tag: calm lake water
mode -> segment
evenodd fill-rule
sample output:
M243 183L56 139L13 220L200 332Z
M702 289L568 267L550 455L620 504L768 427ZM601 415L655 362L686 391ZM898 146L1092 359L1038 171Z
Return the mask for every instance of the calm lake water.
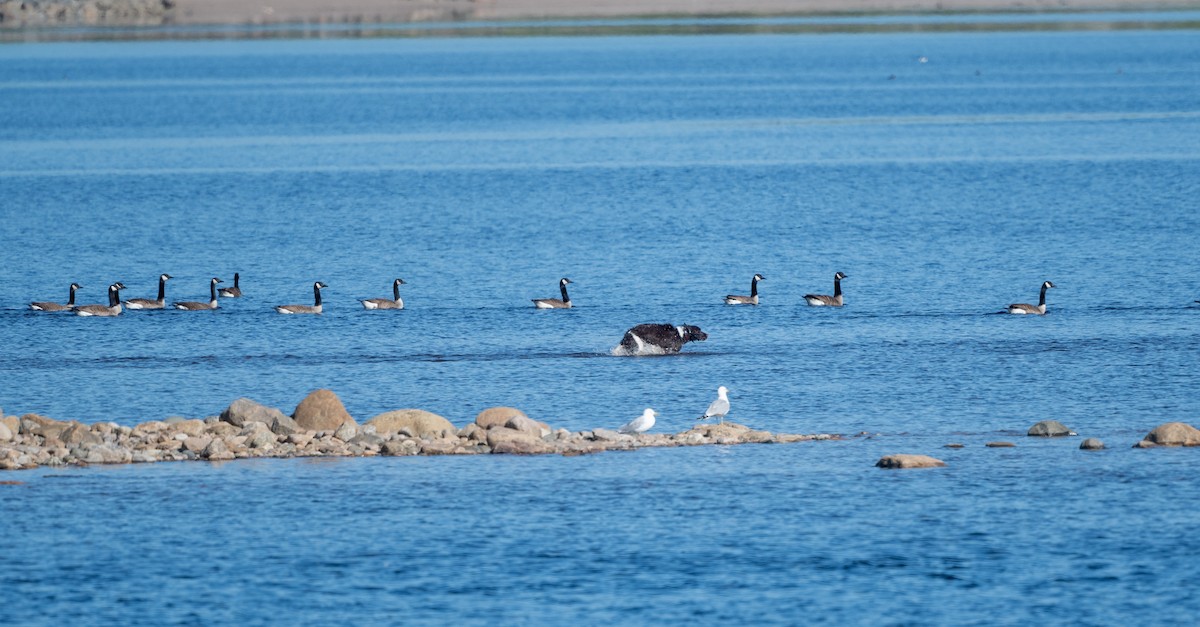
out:
M1200 175L1200 38L1194 30L981 33L83 43L0 46L0 259L5 287L0 305L0 404L6 413L122 423L214 415L240 395L290 411L312 388L333 388L360 422L392 408L423 407L464 425L484 407L505 403L568 430L619 425L650 405L661 413L656 431L685 430L721 385L730 387L733 420L775 431L856 435L844 442L645 451L574 458L288 460L28 471L1 476L26 483L0 487L0 602L8 622L272 623L389 622L518 623L1190 623L1200 610L1196 452L1131 450L1129 446L1162 421L1196 422L1200 404ZM123 280L127 297L153 297L158 273L172 273L167 299L205 300L208 279L241 273L244 296L212 312L129 312L112 320L30 312L28 300L65 300L68 283L81 282L80 302L103 302L105 285ZM670 358L610 357L626 328L645 321L701 325L710 339ZM1077 451L1079 439L1027 442L1026 428L1052 418L1113 447L1097 454ZM933 453L948 469L889 473L871 467L881 454ZM1047 317L992 316L1010 302L1035 302L1041 281L1054 280ZM365 313L354 299L388 296L392 278L404 277L405 311ZM315 280L327 282L324 316L278 316L272 305L309 302ZM829 293L837 270L847 273L845 309L806 308L804 293ZM573 311L536 311L528 299L555 296L561 276L572 278ZM759 308L724 306L724 294L747 293L752 274L763 273ZM983 443L1014 439L1016 449L984 449Z

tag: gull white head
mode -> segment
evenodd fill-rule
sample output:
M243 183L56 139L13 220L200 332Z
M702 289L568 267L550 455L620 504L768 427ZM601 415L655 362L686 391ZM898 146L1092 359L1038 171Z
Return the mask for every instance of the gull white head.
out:
M658 412L650 408L646 408L641 416L644 418L653 418L657 416Z
M727 395L728 389L724 386L719 386L717 392L718 390L718 399L727 399Z

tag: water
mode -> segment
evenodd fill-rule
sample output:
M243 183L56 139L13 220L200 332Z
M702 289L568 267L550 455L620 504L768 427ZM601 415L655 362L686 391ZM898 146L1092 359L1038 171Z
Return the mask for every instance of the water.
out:
M1200 527L1192 452L1129 450L1155 424L1197 416L1200 298L1196 165L1200 155L1200 41L1191 30L1084 32L108 43L1 46L0 262L4 275L0 404L6 412L124 423L215 414L241 395L290 411L310 389L333 388L360 422L387 410L420 406L463 424L488 405L513 404L559 428L613 427L654 406L662 432L686 429L722 384L729 386L734 420L776 431L872 434L837 443L645 451L578 458L297 460L10 472L25 485L0 486L3 604L11 622L35 624L69 609L97 621L212 622L727 622L1188 622L1200 608L1183 590L1199 575L1188 541ZM81 302L101 302L106 284L124 280L128 297L154 297L156 275L169 272L168 299L204 299L209 277L237 273L247 295L212 312L129 312L114 320L28 312L28 300L63 300L71 280L85 284ZM711 337L674 358L611 358L624 329L644 321L700 325ZM1113 447L1099 454L1076 451L1078 440L1026 442L1025 428L1050 417ZM932 453L951 464L947 470L887 473L870 467L881 454ZM329 283L322 317L279 317L272 305L309 302L314 280ZM1047 317L992 316L1010 302L1034 302L1044 279L1054 280ZM804 293L828 293L836 270L848 274L844 310L805 308ZM386 296L399 275L408 310L365 313L354 299ZM528 299L555 296L559 277L570 276L576 310L536 311ZM759 308L725 307L724 294L747 293L753 273L764 274ZM1017 440L1017 449L983 449L995 439Z

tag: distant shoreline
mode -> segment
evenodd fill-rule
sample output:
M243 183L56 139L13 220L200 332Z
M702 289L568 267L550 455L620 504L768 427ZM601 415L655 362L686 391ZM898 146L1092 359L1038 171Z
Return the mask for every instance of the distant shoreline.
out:
M1004 23L972 24L970 17L988 13L1043 16L1033 22L1049 29L1076 28L1069 16L1088 12L1147 12L1200 10L1200 0L655 0L648 2L605 0L581 3L564 0L423 0L400 2L389 0L264 0L256 4L233 0L0 0L0 41L122 40L127 39L221 39L296 37L378 37L618 34L778 32L841 32L926 30L1005 30ZM875 16L957 16L965 18L942 23L853 24L838 19ZM589 21L642 20L643 24L593 24ZM763 18L796 19L793 23L763 24ZM1136 20L1116 20L1119 24L1143 25ZM1044 19L1050 14L1068 16L1057 20ZM692 20L702 23L670 23ZM1006 29L1022 26L1015 22Z

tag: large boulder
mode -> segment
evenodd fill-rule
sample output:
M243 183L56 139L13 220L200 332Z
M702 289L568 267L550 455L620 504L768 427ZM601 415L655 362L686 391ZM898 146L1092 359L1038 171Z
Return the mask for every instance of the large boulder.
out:
M486 409L480 412L476 417L474 422L480 427L486 430L494 427L500 427L504 426L512 419L517 417L529 419L527 415L519 409L511 407L499 406Z
M1059 422L1054 420L1045 420L1037 423L1028 429L1027 436L1036 437L1053 437L1072 436L1077 434Z
M876 467L890 469L928 468L941 467L946 467L945 462L925 455L897 454L883 457L875 464Z
M419 437L426 435L439 435L446 431L457 433L457 428L448 420L441 416L427 411L416 409L402 409L384 413L374 417L366 423L373 426L377 434L390 434L398 432L403 429L407 429L412 436Z
M1146 435L1143 441L1162 446L1200 446L1200 431L1190 425L1180 422L1173 422L1160 425Z
M301 428L314 431L334 431L345 422L353 422L353 419L345 409L343 404L335 393L326 389L319 389L309 394L297 407L292 416Z
M250 422L261 422L272 428L278 418L287 418L280 410L260 404L248 398L238 398L218 416L221 421L228 422L238 427L243 427Z

